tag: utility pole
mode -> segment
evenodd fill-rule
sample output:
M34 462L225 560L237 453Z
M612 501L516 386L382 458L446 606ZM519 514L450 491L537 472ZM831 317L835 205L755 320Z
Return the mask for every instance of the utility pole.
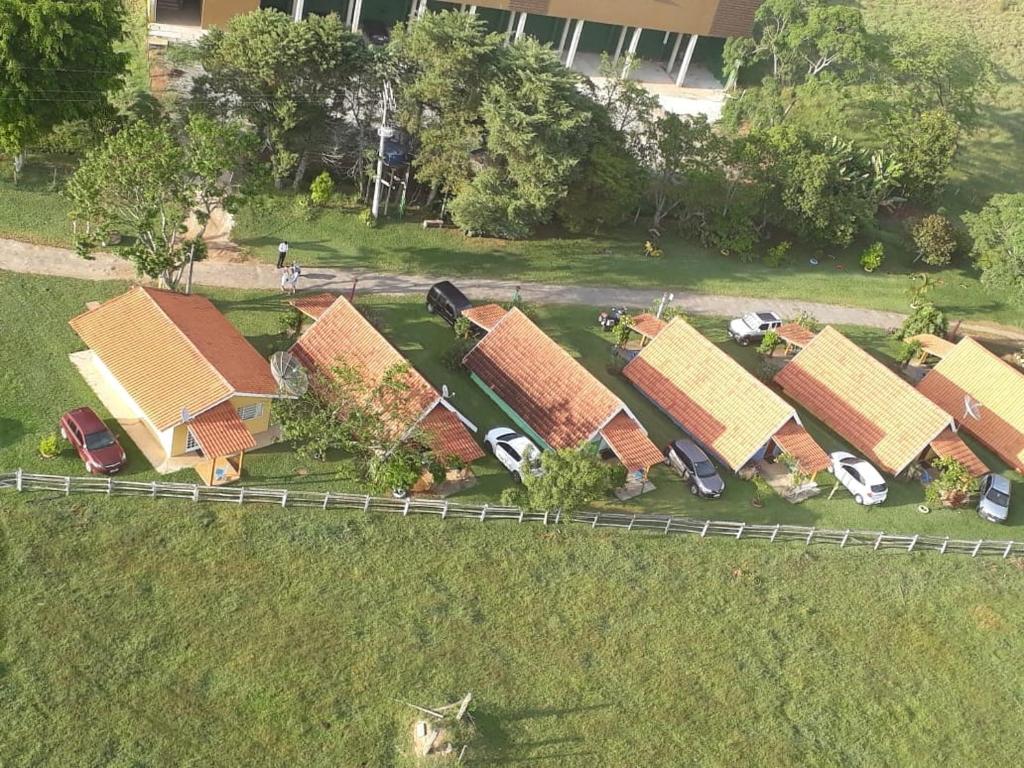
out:
M375 220L379 219L380 209L380 201L384 160L385 142L394 132L392 128L388 126L389 107L391 107L393 100L392 88L386 80L382 88L381 107L381 122L378 132L380 137L377 162L376 175L371 213Z

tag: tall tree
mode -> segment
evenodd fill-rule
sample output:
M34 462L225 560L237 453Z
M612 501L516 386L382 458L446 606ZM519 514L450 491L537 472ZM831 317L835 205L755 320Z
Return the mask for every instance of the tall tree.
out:
M538 511L559 512L567 516L608 495L625 482L625 468L620 465L610 464L601 459L594 444L588 443L578 448L572 448L544 452L540 458L541 474L527 474L524 478L524 493L511 500Z
M407 27L396 26L390 46L397 70L399 122L419 143L414 162L417 179L432 188L432 197L439 191L449 195L457 194L472 177L471 153L483 146L483 123L481 112L484 96L497 71L497 61L502 43L500 35L487 33L485 23L475 15L447 11L439 13L428 13Z
M170 288L177 288L188 266L206 256L202 233L213 212L219 208L233 209L238 201L235 185L227 180L243 163L253 144L239 126L214 122L206 118L193 117L179 138L168 124L132 123L89 153L68 182L64 192L71 204L71 214L79 233L79 249L86 253L113 231L131 238L118 252L134 263L139 274L159 279ZM201 227L197 236L187 239L187 220L194 215Z
M345 118L346 93L371 61L362 37L347 30L337 15L311 15L301 22L294 22L289 15L273 10L261 10L234 17L224 29L214 28L199 42L199 58L205 72L194 80L193 95L195 105L214 114L234 116L249 122L272 155L274 174L280 185L290 175L295 186L301 182L312 150L319 153L330 143L330 127Z
M1024 193L999 194L992 197L979 213L965 214L964 218L974 242L974 255L976 264L982 271L981 281L987 286L998 291L1007 291L1016 302L1024 304Z
M26 148L49 133L55 126L68 121L91 118L112 109L107 96L122 84L128 61L127 54L117 50L117 43L123 39L125 14L122 3L108 0L3 0L0 4L0 151L14 155L16 171L20 170Z

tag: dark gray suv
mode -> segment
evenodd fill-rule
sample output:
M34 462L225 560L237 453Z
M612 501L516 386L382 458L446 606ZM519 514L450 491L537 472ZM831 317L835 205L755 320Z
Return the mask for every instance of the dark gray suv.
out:
M705 498L719 498L725 490L724 482L705 452L691 440L679 439L670 444L666 450L666 461L672 467L689 483L691 494Z

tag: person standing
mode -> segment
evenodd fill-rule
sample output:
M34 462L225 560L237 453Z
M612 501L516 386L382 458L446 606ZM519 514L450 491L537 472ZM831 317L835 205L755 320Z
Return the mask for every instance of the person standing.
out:
M283 269L285 265L285 261L289 251L289 245L287 241L283 240L279 245L278 250L277 269Z

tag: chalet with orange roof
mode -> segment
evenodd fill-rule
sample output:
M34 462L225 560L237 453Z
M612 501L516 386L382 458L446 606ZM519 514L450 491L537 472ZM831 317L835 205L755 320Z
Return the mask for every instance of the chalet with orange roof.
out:
M957 422L960 428L977 439L1019 472L1024 472L1024 373L1005 362L972 338L966 337L956 344L932 351L940 360L918 385L918 391L942 409Z
M648 437L646 431L624 403L518 309L512 309L503 316L464 359L471 377L521 430L543 449L573 448L589 441L612 453L632 472L646 473L650 467L663 461L664 456Z
M208 484L219 484L239 478L244 452L274 442L277 433L270 426L271 404L279 390L268 363L207 298L137 286L125 293L99 305L72 319L70 324L89 349L71 358L111 414L117 419L158 471L169 472L191 465Z
M407 366L403 381L408 387L404 394L404 404L397 429L404 433L419 427L430 441L432 450L440 457L455 457L467 464L483 457L484 453L471 434L477 428L448 402L384 337L345 297L336 297L326 310L319 311L317 305L300 307L300 311L310 310L317 312L315 320L290 350L312 374L331 377L336 366L347 366L357 374L369 390L379 386L387 375L398 366Z
M952 456L963 462L975 476L984 474L989 470L957 434L954 419L886 366L830 326L818 333L776 376L775 381L785 393L828 426L882 470L897 476L914 462L934 455Z
M657 332L654 338L622 371L634 386L695 440L732 470L737 471L758 460L784 454L792 455L804 473L812 476L828 466L829 458L802 425L795 409L684 320L677 317Z

